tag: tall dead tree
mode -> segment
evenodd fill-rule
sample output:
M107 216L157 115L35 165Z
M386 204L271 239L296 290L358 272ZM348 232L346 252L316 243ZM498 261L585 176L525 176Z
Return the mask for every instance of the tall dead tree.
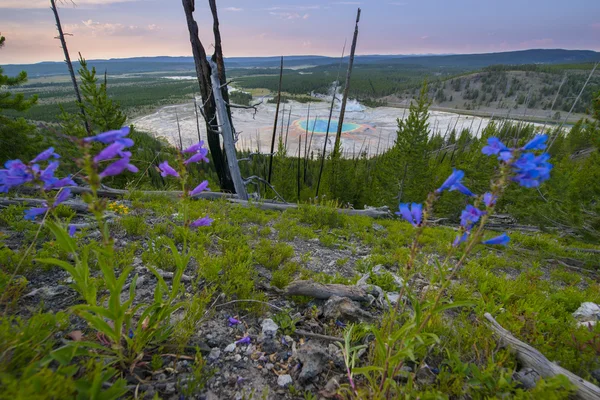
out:
M208 61L206 51L199 38L198 24L193 17L193 13L195 9L195 4L194 0L181 0L185 13L195 65L202 101L201 111L206 123L208 145L210 150L215 168L218 176L221 189L227 191L231 192L235 191L234 184L221 147L219 129L217 118L216 104L211 85L211 67ZM221 77L225 80L222 58L222 53L216 51L221 49L220 33L215 39L215 55L213 56L216 60L217 70L222 65L222 74L219 72L219 82L221 82ZM213 16L214 21L213 30L218 32L218 19L215 12ZM224 101L228 101L228 97L223 94ZM215 1L209 1L211 4Z
M210 65L212 69L211 80L214 98L216 103L217 119L220 128L220 132L223 138L224 147L228 166L233 181L235 192L241 200L248 200L248 197L243 179L242 179L238 163L235 147L233 129L227 110L228 109L222 93L218 75L218 69L214 61L210 60Z
M360 19L361 9L358 7L355 28L351 49L349 60L348 70L347 72L344 91L341 105L340 116L338 122L334 152L339 152L340 141L345 113L346 106L349 93L350 85L350 80L352 71L356 48L358 35L358 24Z
M328 140L331 121L339 84L339 80L341 68L345 51L346 43L345 41L343 48L342 54L340 59L340 63L338 67L338 72L336 80L334 85L328 120L328 121L324 143L319 172L316 191L316 197L318 197L322 174L323 173L324 163L326 155L327 144Z
M273 160L273 156L275 144L275 140L278 120L280 104L281 100L282 80L283 70L283 57L282 55L280 65L280 71L278 91L275 116L271 145L268 174L268 181L269 185L271 182L272 170Z
M73 84L76 97L83 119L86 131L90 135L92 134L91 130L85 111L82 101L77 81L73 67L68 50L65 38L65 34L63 31L58 12L56 5L55 0L50 0L51 8L55 17L56 25L59 35L57 38L60 40L62 48L64 53L65 59L71 78Z

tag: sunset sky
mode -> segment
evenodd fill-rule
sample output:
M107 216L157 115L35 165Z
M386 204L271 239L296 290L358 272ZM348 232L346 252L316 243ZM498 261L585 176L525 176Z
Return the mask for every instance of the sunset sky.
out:
M589 49L600 51L600 0L376 0L342 1L278 0L218 0L225 56L258 56L310 54L335 56L339 54L346 38L350 41L357 7L362 7L358 54L402 54L494 52L535 48ZM75 0L76 7L68 0L60 3L60 14L65 31L74 35L67 38L69 49L75 58L79 51L87 59L169 55L173 56L192 55L181 0ZM49 0L0 0L0 33L6 37L6 45L0 52L0 64L25 63L62 60L63 56L57 40L53 15L49 8ZM196 18L200 26L200 36L207 48L212 42L212 24L207 0L196 0Z

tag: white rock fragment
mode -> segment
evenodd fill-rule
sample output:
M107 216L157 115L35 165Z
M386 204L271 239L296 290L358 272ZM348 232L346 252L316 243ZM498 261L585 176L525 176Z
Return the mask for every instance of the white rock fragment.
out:
M284 375L280 375L277 380L277 382L278 386L282 387L286 387L292 384L293 382L292 378L290 375L286 374Z
M236 344L235 343L231 343L231 344L227 346L224 350L224 352L229 353L234 352L236 348Z
M585 302L572 314L573 317L582 322L593 321L600 319L600 306L592 302Z
M270 337L274 337L279 327L278 326L272 319L266 319L262 321L262 332L265 336Z

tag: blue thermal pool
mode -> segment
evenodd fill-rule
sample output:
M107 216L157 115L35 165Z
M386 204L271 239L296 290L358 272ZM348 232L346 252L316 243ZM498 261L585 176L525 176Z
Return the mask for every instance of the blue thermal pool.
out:
M316 119L318 120L311 119L308 123L308 131L312 132L314 126L314 133L326 133L327 131L328 119ZM360 127L360 124L350 123L343 123L342 128L342 132L347 132L352 131ZM329 131L331 133L337 132L338 126L338 120L331 120ZM300 120L299 125L303 130L307 129L307 120Z

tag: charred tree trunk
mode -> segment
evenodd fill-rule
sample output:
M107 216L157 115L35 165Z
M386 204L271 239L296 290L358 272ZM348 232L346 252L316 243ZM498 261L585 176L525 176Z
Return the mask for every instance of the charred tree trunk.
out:
M334 150L337 154L339 150L341 135L348 95L349 95L350 81L353 65L358 35L358 25L360 18L361 10L362 9L358 8L352 45L351 44L351 49L347 74L346 78L339 119Z
M273 160L273 156L275 144L275 140L278 120L280 104L281 100L282 80L283 70L283 55L281 58L279 82L277 100L275 116L271 145L270 152L269 165L268 174L268 178L267 180L269 184L271 183L272 171Z
M233 183L221 146L219 134L219 128L216 113L216 104L212 94L211 81L211 68L208 62L206 52L199 38L198 30L198 26L193 17L194 7L194 0L182 0L183 7L186 15L186 18L199 86L203 104L201 108L206 123L208 144L219 180L221 189L230 192L234 192L235 190Z
M55 0L50 0L52 10L54 14L55 19L57 28L59 34L58 38L60 39L64 54L66 63L69 71L74 88L75 93L76 97L83 119L86 131L90 135L92 134L91 130L85 111L82 101L77 81L72 64L68 50L62 27L56 5ZM105 77L106 80L106 74Z

